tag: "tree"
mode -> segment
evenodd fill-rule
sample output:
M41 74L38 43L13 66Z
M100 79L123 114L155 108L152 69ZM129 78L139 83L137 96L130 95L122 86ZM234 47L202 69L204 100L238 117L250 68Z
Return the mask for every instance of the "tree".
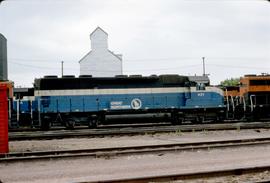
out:
M225 86L238 86L240 81L240 78L229 78L231 79L227 79L225 80L220 82L220 85Z

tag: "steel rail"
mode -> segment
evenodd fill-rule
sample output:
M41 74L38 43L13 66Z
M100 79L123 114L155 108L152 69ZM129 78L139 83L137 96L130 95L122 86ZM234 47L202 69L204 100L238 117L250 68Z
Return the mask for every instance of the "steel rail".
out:
M144 127L163 126L179 126L177 125L172 125L171 122L163 121L165 122L151 122L125 123L112 123L101 125L100 125L94 129L110 129L117 128L136 127ZM218 122L212 122L200 123L203 124L208 125L210 124L214 125L225 124L232 123L230 124L241 123L250 123L248 124L257 123L261 123L261 124L265 123L269 123L270 121L261 121L257 122L253 121L254 122L249 122L242 120L224 120L226 121ZM10 128L9 131L12 132L29 132L44 131L39 128L32 127L21 127L17 128ZM53 126L49 131L65 130L70 131L70 130L63 126ZM87 126L82 126L75 126L75 128L71 130L78 130L89 129L89 127ZM197 124L193 124L186 122L188 123L185 123L179 124L183 126L188 125L186 126L193 125L199 125Z
M184 143L175 143L152 145L137 146L119 147L104 148L90 149L66 150L54 151L43 151L29 152L13 153L9 153L4 155L0 158L0 162L8 162L26 160L37 160L59 158L84 157L84 156L93 157L108 157L122 155L128 155L143 154L154 153L175 152L179 151L202 150L207 149L207 150L215 148L226 148L255 145L259 145L270 144L270 137L263 138L238 139L232 140L223 140L198 142Z
M169 122L165 122L153 123L147 122L149 123L130 123L124 124L126 123L120 124L122 123L116 124L110 124L100 125L95 129L112 129L117 128L134 127L143 127L160 126L171 126L171 123ZM39 128L24 127L21 127L17 128L11 128L10 127L9 132L32 132L43 131ZM49 131L65 130L70 131L70 130L63 126L53 126ZM89 129L89 127L87 126L83 126L83 125L81 126L74 126L76 127L72 130L80 130Z
M181 131L182 132L201 131L205 130L209 131L216 130L233 130L248 129L263 128L270 129L270 123L262 123L259 122L255 123L234 123L210 124L188 125L165 126L143 127L133 127L100 129L95 129L73 130L46 131L30 132L25 133L21 132L9 132L9 141L16 140L32 140L39 139L37 140L48 139L66 138L81 137L88 137L113 136L145 134L165 133L172 132L177 132Z
M93 181L89 181L77 182L80 183L101 183L99 182L108 183L138 183L159 182L167 182L179 180L189 180L196 179L209 178L225 176L240 175L248 174L253 173L259 173L265 171L269 171L270 167L270 165L266 165L264 166L244 167L227 169L210 171L203 171L188 173L171 174L163 175L151 176L139 177L127 178L117 179L105 180ZM257 181L261 183L264 182L269 182L269 180L264 180L262 181Z

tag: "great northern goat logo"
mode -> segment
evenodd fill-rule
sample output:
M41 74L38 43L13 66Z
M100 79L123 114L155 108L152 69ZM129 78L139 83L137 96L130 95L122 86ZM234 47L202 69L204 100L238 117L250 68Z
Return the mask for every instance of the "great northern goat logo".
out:
M131 103L131 108L134 109L140 109L142 105L142 103L140 99L136 98L132 100Z

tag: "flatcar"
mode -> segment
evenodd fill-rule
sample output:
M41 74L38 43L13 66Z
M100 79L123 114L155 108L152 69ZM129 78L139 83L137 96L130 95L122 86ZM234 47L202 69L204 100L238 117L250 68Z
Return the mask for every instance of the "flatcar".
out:
M75 125L86 123L91 127L95 127L99 124L105 124L107 116L112 115L134 114L161 113L169 114L172 123L179 124L183 121L188 120L195 122L200 122L209 119L220 119L224 117L225 109L223 91L217 87L207 86L190 81L188 77L176 75L165 75L144 77L139 75L131 76L120 75L115 77L101 77L81 76L77 78L70 76L66 76L59 78L56 76L48 76L43 78L35 79L34 88L35 101L37 102L38 119L43 129L48 129L55 123L61 123L72 129Z

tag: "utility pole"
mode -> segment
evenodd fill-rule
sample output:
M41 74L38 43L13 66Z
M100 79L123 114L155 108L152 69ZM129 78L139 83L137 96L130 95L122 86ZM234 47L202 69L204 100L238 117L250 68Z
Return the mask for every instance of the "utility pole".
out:
M202 57L203 63L203 76L205 76L205 57Z
M64 61L61 61L61 74L63 78L63 67Z

